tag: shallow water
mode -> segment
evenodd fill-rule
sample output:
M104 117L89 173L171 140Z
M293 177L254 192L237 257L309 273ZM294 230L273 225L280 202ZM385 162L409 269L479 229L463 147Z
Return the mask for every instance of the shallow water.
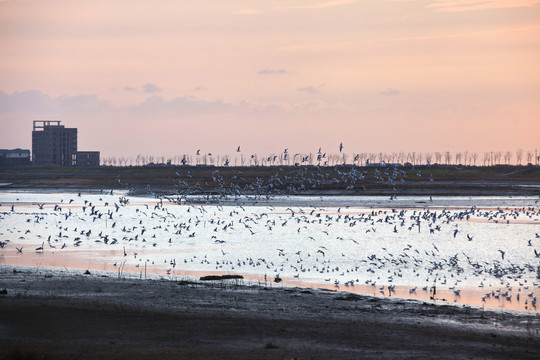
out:
M216 199L193 198L199 205L176 204L165 199L131 197L115 194L6 192L0 194L0 240L4 245L0 250L0 264L103 270L122 272L149 273L178 278L223 273L238 274L269 285L279 276L280 284L355 292L374 295L444 300L452 302L536 311L536 299L540 294L540 259L535 252L540 253L540 211L537 197L405 197L392 200L388 197L337 196L333 197L308 196L240 199L223 201L219 204L203 204Z

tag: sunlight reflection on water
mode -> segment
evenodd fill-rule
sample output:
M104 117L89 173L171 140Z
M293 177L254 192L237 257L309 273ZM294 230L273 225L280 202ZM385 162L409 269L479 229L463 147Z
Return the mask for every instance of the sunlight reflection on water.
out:
M540 294L537 267L540 261L533 250L540 251L540 212L537 199L528 197L446 197L442 198L408 197L392 201L385 197L279 197L261 200L255 205L242 207L233 202L220 205L181 205L150 198L127 198L130 202L120 203L124 195L60 193L37 194L26 193L0 193L0 241L6 245L0 250L0 264L131 272L143 277L145 273L174 277L198 276L221 273L239 274L248 279L270 286L277 275L286 285L344 291L379 296L443 300L459 303L536 311L536 299ZM42 244L45 250L36 251Z

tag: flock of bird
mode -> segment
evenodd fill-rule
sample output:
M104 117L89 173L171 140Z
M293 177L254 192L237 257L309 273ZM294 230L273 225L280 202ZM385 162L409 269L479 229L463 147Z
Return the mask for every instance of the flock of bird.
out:
M316 197L293 206L288 205L289 198L268 195L275 184L285 185L296 179L285 179L275 175L267 182L254 182L249 190L228 186L227 192L213 197L197 197L195 189L152 198L121 196L105 190L98 194L10 195L27 199L7 201L6 195L0 195L0 201L8 206L0 208L0 254L5 255L11 250L13 256L22 256L28 252L43 254L50 252L65 252L68 257L72 248L93 251L115 249L115 256L101 258L116 268L130 264L136 269L180 275L188 271L235 273L277 281L290 280L307 284L328 283L340 289L351 290L355 287L368 286L383 294L392 294L397 287L408 287L410 296L423 292L434 295L436 289L450 289L458 299L466 288L483 289L482 301L496 300L505 303L521 303L523 308L535 310L540 286L540 236L538 232L540 209L535 206L486 208L392 207L393 199L388 200L386 207L328 207ZM352 169L345 173L338 170L338 180L324 177L301 179L304 183L328 181L351 181L364 175ZM391 181L401 174L398 169L381 169L379 175L383 181ZM215 183L224 183L217 169L213 175ZM243 205L250 199L254 202L260 201L263 196L266 203ZM296 175L302 177L304 173L301 169Z
M285 170L280 167L275 167L276 171L273 175L266 178L247 179L242 170L227 169L234 174L226 178L221 174L219 167L212 171L211 182L204 180L196 181L189 170L177 171L178 180L172 184L171 195L180 196L187 196L212 193L220 198L231 197L290 195L300 194L312 190L318 190L328 188L341 188L349 191L354 190L366 190L366 184L377 183L391 186L394 192L393 199L397 194L396 185L405 184L409 175L404 169L395 165L389 166L383 162L379 164L373 164L371 171L351 166L336 165L328 168L327 154L319 148L316 155L317 164L314 171L305 166L299 166L293 171L286 171L286 174L280 174ZM298 153L291 155L286 147L281 155L284 161L289 161L292 157L294 165L303 165L307 163L309 158ZM434 181L432 172L428 175L422 173L422 170L417 170L415 175L418 179L423 177L430 182ZM118 176L116 181L128 191L136 190ZM345 145L341 142L338 148L341 154ZM201 156L201 149L197 149L195 156ZM224 167L229 167L229 160L225 159ZM268 158L268 162L275 161L278 155L274 155L274 159ZM181 163L186 166L187 162L185 156ZM155 196L152 190L148 185L148 192ZM358 161L360 155L356 155L354 162ZM242 152L239 145L235 152Z
M380 168L374 167L372 171L360 170L355 167L346 167L336 166L331 168L325 167L315 167L316 171L303 167L285 171L278 167L274 173L267 177L248 177L242 169L228 170L227 178L221 174L219 168L213 170L208 180L195 179L189 170L176 171L177 180L173 182L168 195L184 198L195 195L212 194L208 199L217 202L224 198L243 199L252 197L254 199L280 195L297 195L316 190L340 188L347 191L358 190L366 190L366 185L374 183L383 184L393 191L391 199L397 198L397 192L396 185L406 183L408 175L406 171L397 167L388 167ZM127 190L132 192L136 189L131 187L118 176L116 181ZM156 197L162 196L155 193L148 184L147 189L148 193ZM415 176L421 177L423 172L419 169ZM426 181L433 181L433 176L430 174Z

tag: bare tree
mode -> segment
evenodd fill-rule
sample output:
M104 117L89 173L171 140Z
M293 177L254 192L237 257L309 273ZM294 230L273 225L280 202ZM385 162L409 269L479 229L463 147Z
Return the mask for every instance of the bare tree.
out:
M528 164L532 164L533 159L534 155L535 154L531 151L527 151L526 156L527 162Z
M476 166L476 162L478 157L478 153L476 152L474 152L470 154L471 158L473 161L474 166Z
M406 162L411 163L412 165L413 157L412 153L408 152L406 155Z
M429 165L432 163L433 154L430 152L429 152L425 154L426 164Z
M489 165L491 157L491 153L489 152L484 152L483 159L483 164L484 166Z
M455 155L455 161L456 165L462 164L461 163L462 154L461 152L457 152Z
M523 151L522 149L518 149L516 152L516 161L518 165L521 165L522 160L523 156Z
M451 153L448 151L446 151L444 155L445 157L446 166L447 165L449 165L451 160Z
M405 162L405 153L402 151L401 150L398 154L398 161L400 164L404 164Z
M348 157L348 154L344 153L342 155L342 161L343 165L345 165Z
M500 151L496 151L498 152L494 152L493 155L495 163L496 164L500 164L500 160L502 156L502 152Z
M440 152L435 152L434 154L436 163L439 164L441 164L442 158L442 153Z
M370 163L376 163L376 154L374 153L369 153L368 155L368 159Z
M508 165L509 165L512 157L512 153L511 151L507 151L504 155L505 164Z

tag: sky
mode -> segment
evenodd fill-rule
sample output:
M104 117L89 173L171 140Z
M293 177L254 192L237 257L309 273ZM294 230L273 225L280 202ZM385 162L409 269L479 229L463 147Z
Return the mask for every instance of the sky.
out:
M0 148L31 148L32 120L60 120L68 127L77 127L79 150L99 150L103 156L172 155L196 153L233 154L239 145L244 154L270 154L284 151L337 153L341 142L345 152L515 151L540 149L540 0L259 0L201 1L173 0L0 0Z

